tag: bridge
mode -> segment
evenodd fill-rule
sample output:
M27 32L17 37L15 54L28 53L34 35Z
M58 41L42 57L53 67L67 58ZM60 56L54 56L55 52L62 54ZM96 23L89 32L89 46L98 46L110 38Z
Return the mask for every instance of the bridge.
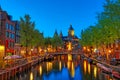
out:
M54 56L55 55L65 55L69 54L74 55L81 55L82 53L82 51L68 51L66 52L59 52L47 53L45 54L50 54Z

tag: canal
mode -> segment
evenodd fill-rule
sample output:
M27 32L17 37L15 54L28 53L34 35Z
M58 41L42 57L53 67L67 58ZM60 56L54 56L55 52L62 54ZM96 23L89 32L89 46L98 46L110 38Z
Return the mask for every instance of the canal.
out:
M35 66L32 66L30 70L20 73L10 79L13 80L118 80L114 78L113 79L112 75L108 74L102 72L100 68L99 68L95 65L91 64L86 60L81 58L80 55L73 55L69 54L67 55L59 55L54 57L54 60L41 62L41 63Z

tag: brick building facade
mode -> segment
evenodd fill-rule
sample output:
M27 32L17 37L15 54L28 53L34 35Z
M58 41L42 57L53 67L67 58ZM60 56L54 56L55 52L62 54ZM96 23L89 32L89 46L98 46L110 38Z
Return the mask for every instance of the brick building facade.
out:
M20 38L19 29L20 31L19 26L19 22L18 21L14 21L12 20L12 16L8 15L8 13L7 12L2 10L0 6L0 45L4 47L4 51L0 53L0 54L2 57L7 55L7 53L10 53L15 54L15 45L16 43L20 43Z

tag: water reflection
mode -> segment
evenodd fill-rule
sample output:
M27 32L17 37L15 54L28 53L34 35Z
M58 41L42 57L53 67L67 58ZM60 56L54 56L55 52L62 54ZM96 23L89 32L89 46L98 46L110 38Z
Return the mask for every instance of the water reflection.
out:
M33 77L33 73L31 71L30 76L30 80L34 80Z
M90 74L91 73L90 70L91 72L91 67L89 62L88 64L88 73Z
M84 73L86 74L87 65L86 64L86 60L84 60L83 64L84 64L83 68L84 66Z
M42 66L40 64L39 71L41 77L42 74Z
M69 60L67 63L67 67L70 71L71 63Z
M46 62L47 73L48 72L52 70L52 62Z
M59 62L59 70L60 72L62 68L62 64L60 60Z
M71 74L72 78L74 78L75 72L74 63L72 61L72 65Z
M72 55L70 54L68 54L68 61L72 61Z
M21 75L18 79L18 77L14 79L10 79L13 80L118 80L114 78L110 75L106 74L100 71L102 70L95 65L90 64L87 60L77 58L76 56L72 56L71 54L69 55L63 55L55 58L55 60L50 62L44 62L40 64L39 65L32 68L31 67L31 71L29 71L26 73L19 74Z
M97 75L97 68L98 67L94 66L94 76L96 79Z

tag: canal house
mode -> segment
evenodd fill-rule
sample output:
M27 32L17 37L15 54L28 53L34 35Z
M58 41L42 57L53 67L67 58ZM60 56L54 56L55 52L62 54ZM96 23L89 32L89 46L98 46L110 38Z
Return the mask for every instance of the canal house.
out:
M20 37L19 32L19 28L18 30L19 26L18 21L14 21L13 22L12 17L10 14L9 16L7 12L2 10L1 5L0 7L0 56L1 58L7 55L7 53L11 53L14 54L15 52L15 44L18 43L19 43Z

